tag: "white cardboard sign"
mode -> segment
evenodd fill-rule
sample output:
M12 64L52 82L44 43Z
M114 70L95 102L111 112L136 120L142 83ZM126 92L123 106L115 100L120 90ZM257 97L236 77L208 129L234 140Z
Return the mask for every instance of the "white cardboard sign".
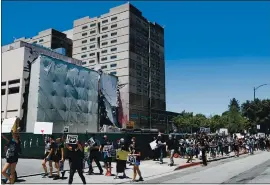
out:
M36 122L35 125L34 130L34 134L42 134L51 135L53 130L53 123L51 122Z
M154 150L158 147L157 146L156 140L155 140L151 142L150 145L151 149Z
M67 135L66 143L69 144L76 144L78 140L78 135Z
M17 118L15 117L16 118L12 118L4 119L2 125L2 133L10 133L15 122Z

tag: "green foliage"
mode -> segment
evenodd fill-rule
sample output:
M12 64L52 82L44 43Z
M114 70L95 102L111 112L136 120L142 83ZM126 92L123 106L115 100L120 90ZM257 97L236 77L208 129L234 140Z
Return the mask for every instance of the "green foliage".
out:
M202 114L197 114L195 115L191 112L187 112L183 111L179 116L173 119L174 122L182 132L186 132L193 131L193 132L198 131L200 127L210 127L212 132L214 132L221 128L228 128L230 133L243 132L244 130L256 132L256 125L259 124L265 129L270 129L270 100L261 100L257 99L254 101L247 101L240 106L239 101L234 98L229 101L228 109L220 115L216 115L208 117Z

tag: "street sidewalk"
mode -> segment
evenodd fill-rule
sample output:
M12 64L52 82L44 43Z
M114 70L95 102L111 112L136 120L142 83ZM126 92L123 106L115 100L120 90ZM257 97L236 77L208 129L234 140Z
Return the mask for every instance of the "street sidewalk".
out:
M193 163L186 163L187 159L178 158L174 158L175 164L173 167L168 166L170 158L164 158L164 164L159 164L159 162L150 160L142 161L140 167L142 174L145 180L165 175L173 172L173 171L193 166L201 164L201 160L195 159L194 158ZM42 173L44 173L41 164L42 160L32 159L20 159L17 168L17 172L21 183L42 183L46 184L53 183L68 183L68 179L59 180L55 181L51 179L47 178L42 178ZM107 177L103 175L89 175L85 174L86 179L87 183L108 183L119 184L130 182L133 175L132 166L127 165L128 169L127 168L126 173L129 179L114 179L114 176L110 177ZM80 178L76 172L74 179L74 183L82 183ZM209 158L209 162L223 159L232 157L235 155L229 155L231 156L220 158L220 157L213 159ZM115 173L116 163L112 163L112 170L113 174ZM68 170L68 162L65 162L65 170ZM97 173L100 171L94 166L94 172ZM69 177L69 172L66 172L66 177ZM4 160L2 159L2 163L6 161ZM88 172L88 169L84 170ZM118 174L121 175L123 174Z

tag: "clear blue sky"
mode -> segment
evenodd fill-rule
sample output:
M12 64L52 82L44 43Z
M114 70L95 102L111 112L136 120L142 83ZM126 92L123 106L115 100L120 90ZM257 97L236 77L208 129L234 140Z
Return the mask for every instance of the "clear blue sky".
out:
M270 2L217 2L152 2L130 2L142 11L144 16L150 20L165 26L166 75L166 84L167 110L179 112L183 110L207 114L219 114L226 110L230 99L234 97L242 102L248 99L253 99L253 87L265 83L270 83ZM62 31L71 29L73 25L73 20L86 16L94 17L107 12L110 8L124 3L125 2L51 2L2 2L2 46L13 41L13 37L18 38L23 36L30 37L36 35L39 31L50 28L54 28ZM265 86L258 90L257 97L262 98L270 98L270 86Z

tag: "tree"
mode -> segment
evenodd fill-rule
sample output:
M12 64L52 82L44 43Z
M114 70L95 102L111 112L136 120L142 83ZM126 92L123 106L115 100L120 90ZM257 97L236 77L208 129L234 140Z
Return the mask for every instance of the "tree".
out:
M234 111L240 112L240 108L239 101L234 98L230 100L230 103L228 107L229 109L229 111L236 110Z
M248 126L251 131L252 129L252 132L256 132L257 130L256 125L260 125L261 127L261 131L264 132L268 132L269 134L270 126L270 100L263 100L255 99L255 101L248 101L244 102L241 106L241 111L243 116L247 118L249 120L249 124Z

